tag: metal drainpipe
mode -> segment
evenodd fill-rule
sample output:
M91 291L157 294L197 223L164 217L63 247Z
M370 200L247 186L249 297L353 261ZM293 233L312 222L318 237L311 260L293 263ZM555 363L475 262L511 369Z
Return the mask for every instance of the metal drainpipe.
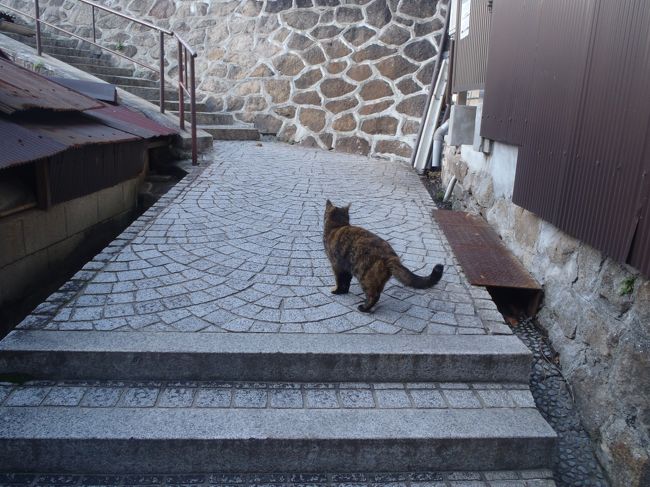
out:
M443 147L443 143L444 137L448 132L449 126L449 120L447 120L439 127L438 127L434 133L433 141L432 154L432 160L431 165L433 169L439 168L441 164L441 159Z

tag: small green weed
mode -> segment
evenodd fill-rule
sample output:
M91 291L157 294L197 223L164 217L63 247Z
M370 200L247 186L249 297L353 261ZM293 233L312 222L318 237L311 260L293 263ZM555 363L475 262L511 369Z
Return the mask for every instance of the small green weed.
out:
M636 277L632 276L628 277L622 281L621 286L619 290L619 295L622 296L626 296L632 294L634 287L636 279Z

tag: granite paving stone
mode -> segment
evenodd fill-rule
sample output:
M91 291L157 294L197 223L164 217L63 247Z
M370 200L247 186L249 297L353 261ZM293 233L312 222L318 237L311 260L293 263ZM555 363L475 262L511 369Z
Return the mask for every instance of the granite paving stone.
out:
M272 382L141 381L63 381L53 382L31 381L21 385L1 385L0 406L5 407L37 406L47 407L140 408L286 408L327 409L337 408L350 409L407 408L427 409L472 408L535 408L530 392L508 384L499 390L470 388L467 384L455 383L330 383ZM518 402L513 397L522 397Z
M118 238L19 325L22 329L73 330L113 330L117 332L178 331L187 333L244 332L286 333L481 334L508 332L492 319L495 311L487 294L470 286L458 266L446 240L431 215L435 208L428 194L412 169L403 163L297 147L277 143L223 142L202 161L202 167L194 170L129 227ZM325 199L341 205L351 203L351 223L361 225L391 242L406 266L424 275L439 261L447 266L441 282L429 290L412 290L391 279L373 313L364 316L355 308L364 297L355 280L348 296L330 295L333 277L322 247L322 221ZM264 167L264 178L259 177L258 167Z

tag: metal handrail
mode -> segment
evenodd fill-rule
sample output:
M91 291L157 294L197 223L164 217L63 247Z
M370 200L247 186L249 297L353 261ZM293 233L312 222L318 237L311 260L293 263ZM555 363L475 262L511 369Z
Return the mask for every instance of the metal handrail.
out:
M77 0L80 2L86 4L103 11L116 15L125 19L139 24L166 34L172 36L173 32L170 30L161 28L153 24L143 20L140 20L120 12L88 0Z
M165 76L164 63L165 57L164 36L167 35L176 39L178 43L178 49L179 79L178 83L179 95L179 124L181 129L185 131L184 106L184 92L190 97L191 113L192 164L197 165L198 156L197 152L196 119L195 60L197 54L186 41L173 31L161 28L147 21L143 21L88 0L77 0L92 7L92 21L93 41L75 34L41 19L40 14L39 0L34 0L35 15L33 16L1 3L2 7L31 19L35 21L37 55L42 56L41 29L42 24L80 40L86 42L152 71L157 72L159 76L160 90L159 100L161 113L165 113ZM95 9L101 10L154 30L159 33L160 63L158 69L112 49L96 43ZM187 58L190 58L190 71L188 76Z
M178 44L178 59L179 67L178 71L179 101L179 117L181 129L184 130L185 120L185 112L184 93L190 97L192 150L193 158L193 164L196 165L196 161L194 160L194 156L197 152L196 121L195 66L195 60L197 54L181 37L174 33L176 39ZM189 59L189 90L187 85L188 79L188 57Z

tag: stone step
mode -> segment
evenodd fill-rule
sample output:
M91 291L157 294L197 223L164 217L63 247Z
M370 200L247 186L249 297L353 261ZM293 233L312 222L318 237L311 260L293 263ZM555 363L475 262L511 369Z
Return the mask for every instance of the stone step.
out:
M133 86L152 87L157 89L159 85L159 82L155 80L131 76L121 76L105 75L101 77L106 81L112 84L120 86L120 87Z
M497 384L416 384L185 383L87 383L61 382L29 384L3 388L5 399L0 409L0 467L3 471L96 473L228 471L243 472L303 471L346 471L481 470L547 468L556 435L536 409L529 390Z
M112 64L111 59L106 57L84 56L66 55L56 54L52 54L52 56L66 63L74 66L83 65L101 66L108 67L113 67Z
M178 112L179 108L178 96L177 95L173 98L170 98L165 101L165 110L172 112ZM207 112L210 110L205 103L196 102L196 108L197 112ZM186 112L190 110L189 96L185 95L184 99L185 103L184 104ZM157 104L158 97L154 98L149 98L146 100L152 102Z
M228 113L218 112L197 112L197 124L202 125L231 125L235 123L235 120L232 114ZM188 121L190 117L190 112L185 112L185 116ZM179 117L179 112L177 111L171 113Z
M88 48L82 48L51 45L43 45L43 52L57 58L68 57L99 59L110 63L110 60L113 59L112 55L97 48L90 49Z
M156 104L158 104L160 91L158 86L153 87L141 86L134 86L122 85L120 87L129 92L144 99L151 101L155 100ZM165 98L173 100L178 98L178 92L175 90L166 87L165 92Z
M133 473L122 475L97 475L56 473L52 474L16 473L0 474L0 485L82 485L161 485L177 487L183 485L229 485L277 487L336 487L351 486L394 487L398 486L427 487L467 486L476 487L556 487L551 470L547 469L520 470L470 471L364 472L289 472L253 473L206 472L185 474L171 474L165 471L154 475L139 473Z
M22 374L45 379L242 380L339 381L458 381L527 383L530 371L531 353L519 339L512 335L366 335L235 333L129 332L15 330L0 342L0 370L10 374Z
M79 44L80 41L74 39L47 35L43 34L41 38L41 45L45 47L49 46L58 47L76 48ZM36 44L36 38L33 36L27 36L9 33L2 33L25 44L35 48Z
M260 134L258 130L251 125L243 125L201 125L201 129L211 134L215 140L260 140Z
M108 66L87 64L76 64L75 67L81 70L97 76L101 77L105 75L114 76L122 76L127 77L132 76L134 72L133 68L128 68Z

